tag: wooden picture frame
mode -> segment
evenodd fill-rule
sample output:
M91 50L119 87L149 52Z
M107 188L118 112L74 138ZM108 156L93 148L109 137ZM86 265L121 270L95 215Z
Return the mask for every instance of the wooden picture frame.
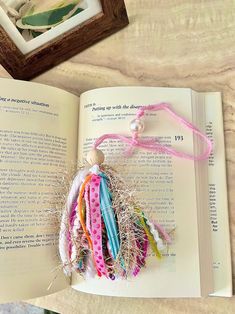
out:
M55 66L85 49L102 39L112 34L126 26L129 22L125 6L124 0L99 0L102 7L102 12L84 22L68 31L29 53L23 54L0 24L0 62L4 68L8 71L11 76L17 79L29 80L47 70Z

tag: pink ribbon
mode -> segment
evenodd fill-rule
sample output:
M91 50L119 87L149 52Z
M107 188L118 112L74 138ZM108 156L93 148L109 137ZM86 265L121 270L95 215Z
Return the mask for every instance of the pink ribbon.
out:
M90 184L90 202L91 234L93 246L93 253L96 266L98 273L108 277L108 273L107 271L103 253L102 234L102 224L100 204L100 183L101 179L100 176L94 174L91 179Z
M181 158L192 160L202 160L207 159L210 155L212 151L212 143L210 139L191 123L182 117L177 114L170 108L170 104L166 103L159 103L161 104L150 105L139 108L136 115L136 119L140 119L145 115L145 111L155 111L164 110L170 115L180 124L185 128L190 130L202 140L206 144L206 148L204 152L200 155L196 156L186 153L178 151L166 145L161 144L156 138L147 139L143 139L139 138L138 132L133 132L131 137L124 136L119 134L105 134L96 140L93 147L96 148L103 143L106 139L116 139L121 141L129 145L128 150L124 153L128 156L131 156L136 148L140 148L157 153L164 153Z

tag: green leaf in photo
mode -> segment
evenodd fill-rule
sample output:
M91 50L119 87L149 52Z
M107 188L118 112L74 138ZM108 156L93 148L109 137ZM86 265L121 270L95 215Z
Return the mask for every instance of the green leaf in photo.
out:
M75 16L84 10L85 9L79 8L72 14L71 18L72 17Z
M33 37L34 38L35 38L41 35L43 33L41 32L33 31L32 29L31 33Z
M57 8L52 10L31 15L29 15L22 17L22 24L26 25L37 26L50 26L62 22L63 18L67 15L75 8L76 4L73 3L66 6ZM79 8L75 11L75 14L77 14L84 10L80 8Z

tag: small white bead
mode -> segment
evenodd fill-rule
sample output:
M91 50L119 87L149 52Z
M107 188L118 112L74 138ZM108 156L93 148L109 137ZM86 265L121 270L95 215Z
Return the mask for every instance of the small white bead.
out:
M144 130L144 124L142 120L138 119L133 119L135 120L132 120L130 124L130 128L132 132L142 133Z

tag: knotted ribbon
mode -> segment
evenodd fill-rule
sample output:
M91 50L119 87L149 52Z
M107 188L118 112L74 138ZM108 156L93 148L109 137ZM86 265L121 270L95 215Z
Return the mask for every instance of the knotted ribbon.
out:
M132 137L130 137L118 134L105 134L98 138L95 142L93 148L97 148L107 139L114 139L119 140L125 143L129 146L127 151L124 153L128 156L131 156L136 148L140 148L156 153L164 153L181 158L197 161L207 159L210 155L212 151L212 143L210 139L205 135L195 126L179 115L173 111L168 103L161 103L152 105L144 106L139 108L136 115L136 119L140 119L144 116L146 111L156 111L163 110L167 112L174 119L185 128L190 130L203 141L206 145L205 151L197 156L189 154L184 152L178 151L173 148L163 144L156 138L141 139L138 132L132 132Z

